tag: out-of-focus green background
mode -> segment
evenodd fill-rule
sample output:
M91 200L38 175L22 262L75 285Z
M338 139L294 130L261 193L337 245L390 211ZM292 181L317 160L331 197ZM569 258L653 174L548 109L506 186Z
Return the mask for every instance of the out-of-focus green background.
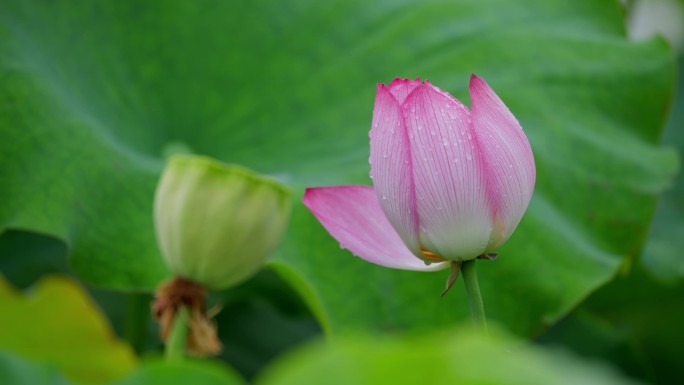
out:
M679 152L684 151L682 80L677 66L683 52L684 6L681 1L546 0L394 1L107 1L99 2L2 0L0 10L0 268L7 283L0 286L0 374L9 383L183 383L238 383L256 378L259 383L305 383L336 379L341 383L411 383L413 378L468 383L531 383L534 372L538 383L624 383L628 378L650 383L673 383L682 376L684 276L684 179L679 174ZM368 183L368 138L375 86L397 77L426 78L468 104L467 81L472 72L486 79L520 121L532 144L538 172L535 194L525 218L496 261L478 263L488 319L502 330L490 341L464 329L449 331L468 322L466 299L460 287L439 299L447 272L429 274L389 270L366 263L340 248L299 201L305 186ZM167 156L179 152L208 155L274 176L294 189L293 216L286 239L261 274L237 287L212 294L211 303L223 305L216 320L225 352L215 361L170 363L157 360L162 348L148 311L152 290L169 275L155 244L151 212L154 188ZM292 352L295 345L324 335L327 342ZM410 376L402 374L415 361L422 368ZM500 353L518 348L519 358ZM487 365L489 357L497 357L498 366Z

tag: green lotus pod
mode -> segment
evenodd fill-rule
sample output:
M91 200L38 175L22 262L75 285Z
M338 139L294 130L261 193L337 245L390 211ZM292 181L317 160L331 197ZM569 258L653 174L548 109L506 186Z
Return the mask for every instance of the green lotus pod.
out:
M239 166L224 164L208 157L177 155L170 158L157 187L154 205L154 215L157 239L163 256L170 269L178 276L192 280L214 289L230 287L248 278L262 267L267 257L279 243L286 229L290 212L290 194L288 189L280 183Z

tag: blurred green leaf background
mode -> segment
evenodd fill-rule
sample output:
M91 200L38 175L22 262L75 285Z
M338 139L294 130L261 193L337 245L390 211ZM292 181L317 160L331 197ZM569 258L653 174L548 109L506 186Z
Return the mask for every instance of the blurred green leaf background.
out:
M682 376L684 302L684 179L678 174L680 153L684 150L684 83L677 67L682 55L683 2L670 1L665 22L654 10L668 1L560 0L434 0L238 1L204 0L135 1L2 0L0 6L0 268L5 279L32 300L46 279L66 280L79 288L89 310L68 314L81 322L88 312L104 315L119 340L126 341L138 356L125 372L103 379L88 377L94 363L70 370L45 352L61 348L51 338L39 338L26 346L17 343L21 336L51 331L58 318L0 307L0 317L13 322L0 330L1 383L188 383L240 383L257 378L258 383L322 382L321 371L360 383L409 381L401 375L415 352L422 351L436 383L530 383L525 370L507 378L496 376L507 367L530 366L542 373L557 367L569 367L537 383L572 383L586 374L586 383L672 383ZM503 329L501 340L487 341L464 331L438 334L468 321L465 294L458 288L439 299L446 275L386 270L362 261L341 248L299 202L305 186L368 183L368 138L375 86L397 77L426 78L468 104L467 79L472 72L485 78L521 122L532 144L538 171L536 191L525 218L496 261L479 263L487 316ZM293 216L286 238L265 270L238 287L212 294L211 303L223 306L216 320L225 352L212 362L167 363L156 360L162 348L148 310L153 288L169 275L155 243L152 219L153 191L167 155L179 152L205 154L274 176L294 189ZM472 357L465 347L497 358L504 349L520 351L520 358L501 358L500 371L476 365L470 378L453 371L464 361L489 362L487 357ZM649 34L649 26L674 26L670 38ZM89 353L76 344L62 350L76 357ZM320 337L326 340L291 353L299 344ZM93 349L106 348L83 333ZM396 377L382 377L386 371L397 371Z

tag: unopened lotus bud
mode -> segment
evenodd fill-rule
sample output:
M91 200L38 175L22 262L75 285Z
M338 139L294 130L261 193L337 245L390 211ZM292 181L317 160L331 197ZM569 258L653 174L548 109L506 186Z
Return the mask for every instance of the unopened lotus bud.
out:
M370 137L370 158L373 186L344 186L308 188L302 200L329 232L346 248L370 262L392 268L412 270L435 270L477 258L492 258L492 253L511 236L527 208L532 196L536 178L536 168L531 147L519 122L484 80L472 74L470 81L471 110L446 92L426 81L403 79L396 79L388 85L378 85Z
M174 274L214 289L230 287L248 278L261 268L267 257L279 243L286 229L290 211L290 194L286 187L275 181L238 166L224 164L207 157L178 155L171 157L158 185L154 205L154 215L157 239L166 262Z

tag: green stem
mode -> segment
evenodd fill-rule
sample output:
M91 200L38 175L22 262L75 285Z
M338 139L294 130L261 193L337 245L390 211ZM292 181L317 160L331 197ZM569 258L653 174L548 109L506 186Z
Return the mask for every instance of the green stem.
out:
M146 345L148 332L148 328L150 312L150 303L151 299L148 294L138 293L132 293L128 295L123 331L123 336L133 348L136 353L141 354Z
M180 360L184 358L186 349L190 316L187 307L181 306L176 313L172 328L166 343L166 347L165 356L167 360Z
M477 328L487 333L487 327L482 298L479 286L476 272L475 259L462 262L461 268L466 290L472 321Z

